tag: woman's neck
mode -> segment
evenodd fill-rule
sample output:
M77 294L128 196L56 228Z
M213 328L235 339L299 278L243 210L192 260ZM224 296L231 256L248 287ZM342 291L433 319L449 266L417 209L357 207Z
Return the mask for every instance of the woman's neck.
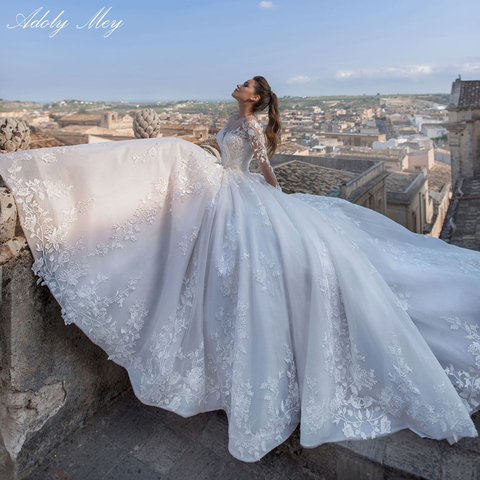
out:
M252 115L254 114L247 114L244 112L239 112L237 115L238 118L237 119L245 118L247 116Z
M241 104L243 105L239 105L239 108L238 119L243 118L247 116L251 115L253 114L247 113L247 109L245 104Z

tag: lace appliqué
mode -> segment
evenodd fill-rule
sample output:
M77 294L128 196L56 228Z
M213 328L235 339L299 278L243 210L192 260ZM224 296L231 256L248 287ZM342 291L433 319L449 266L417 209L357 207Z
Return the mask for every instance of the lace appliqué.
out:
M406 292L398 291L397 292L398 288L396 284L392 285L390 285L390 287L395 296L394 298L395 304L401 308L406 311L408 311L408 302L413 292L410 291Z
M473 324L468 324L462 321L457 317L452 318L443 315L441 318L447 321L450 325L450 330L457 330L462 329L466 334L465 339L472 341L466 350L475 358L475 364L477 369L470 367L466 370L456 370L452 363L444 368L445 373L449 376L452 382L469 411L476 410L480 404L480 373L477 372L480 367L480 335L477 331L479 325Z
M261 286L261 290L268 292L272 296L274 296L274 283L273 278L280 276L281 272L275 268L275 263L269 260L265 254L262 251L259 255L259 258L262 265L262 269L257 269L253 274L253 279L257 281Z
M239 240L241 231L238 222L239 217L238 214L232 213L227 221L226 230L222 247L222 255L215 258L215 265L218 276L222 278L221 293L225 296L229 297L234 303L237 301L238 289L238 266L237 261Z
M243 125L245 129L246 137L253 152L253 154L259 165L265 164L267 166L276 182L275 188L281 191L282 190L277 180L272 166L269 161L267 150L265 144L264 134L260 125L255 119L250 118L246 118Z
M70 260L75 251L84 249L84 236L80 237L74 245L66 245L66 238L68 231L68 224L78 219L77 214L85 212L87 207L94 199L77 202L76 207L66 211L64 220L59 227L51 227L52 218L49 211L42 208L35 198L43 199L51 186L48 182L41 182L37 179L25 182L16 176L21 170L20 161L27 161L33 158L29 153L16 158L7 170L10 174L8 179L12 192L16 194L16 203L23 209L25 220L21 226L36 242L35 250L41 254L33 263L32 270L39 278L36 284L47 285L59 303L63 306L61 312L65 324L78 323L88 330L90 338L109 353L109 359L115 359L120 365L123 360L138 366L138 360L134 355L134 348L139 331L143 325L143 319L147 313L144 307L144 300L136 302L129 310L129 317L120 331L116 326L117 322L111 315L107 315L107 307L115 303L121 306L130 293L135 290L141 274L127 282L126 290L118 291L114 297L98 296L97 287L108 280L108 276L98 273L95 279L86 284L79 286L79 280L88 274L89 266L84 255L81 262ZM55 196L66 196L72 186L55 189Z
M266 391L263 399L267 402L268 416L268 422L264 425L256 432L252 431L248 423L243 424L244 433L234 440L234 444L238 450L242 455L246 452L258 460L271 448L268 444L272 443L273 441L280 442L285 438L285 432L298 424L300 420L300 399L299 388L297 378L297 372L292 351L288 344L284 344L286 352L284 359L286 363L286 369L279 371L278 377L273 377L269 376L265 382L261 384L260 388ZM280 392L287 390L286 397L279 404L278 399Z
M209 187L214 186L220 187L221 181L222 170L219 164L212 165L211 156L202 149L198 150L193 150L189 153L188 158L182 158L182 169L177 171L172 174L173 181L172 184L172 190L167 196L170 200L171 205L170 212L171 214L173 205L181 198L189 194L202 195Z
M140 389L142 398L157 405L165 406L175 413L184 404L195 404L201 408L205 392L204 385L205 372L204 363L204 344L201 340L197 347L185 353L182 344L183 337L182 332L188 330L191 318L197 274L197 254L196 249L182 283L181 300L176 309L175 316L170 315L160 332L154 332L150 344L151 355L146 362L146 366L143 370Z
M189 236L186 234L182 236L183 240L183 241L178 243L178 245L184 255L186 255L187 251L187 247L189 242L194 242L198 235L200 227L198 226L194 226L191 235Z
M114 234L110 238L113 240L108 244L97 244L94 251L87 255L89 257L97 255L105 256L110 250L124 247L123 241L136 241L135 233L139 233L141 230L140 225L144 222L151 224L153 223L158 209L163 207L163 201L167 190L168 180L164 178L160 178L151 182L152 190L144 199L141 199L139 205L134 213L133 217L127 220L123 225L117 224L113 225Z
M427 429L429 425L439 424L444 433L449 428L456 432L461 432L466 423L461 418L463 405L450 403L442 394L445 388L445 383L433 387L438 396L437 401L446 408L437 408L433 405L421 402L421 393L409 378L409 373L413 371L408 365L397 342L395 333L391 331L391 340L388 350L395 358L392 371L387 373L392 385L385 386L377 397L366 394L361 395L361 390L372 390L377 381L373 369L367 370L361 368L361 362L365 360L351 339L342 295L340 291L337 276L326 247L321 250L321 259L325 274L319 280L319 284L326 299L328 324L328 328L322 344L326 370L335 381L335 397L319 401L320 393L317 389L317 380L306 374L305 379L310 391L308 404L302 417L310 432L314 434L321 430L327 422L343 425L342 431L346 438L375 438L379 435L391 433L391 419L405 413ZM473 427L472 434L477 435Z
M131 160L134 165L138 164L140 161L143 165L147 159L147 157L156 157L160 148L160 147L159 143L156 143L150 147L147 151L143 153L141 157L136 155L130 155Z
M254 203L256 208L253 212L254 215L261 215L262 219L262 224L263 224L271 228L273 228L269 218L266 210L263 204L257 194L254 188L248 183L248 187L250 194L248 198Z
M448 264L453 265L463 272L467 274L471 272L480 272L480 262L478 259L478 252L474 251L470 254L467 249L464 249L461 255L455 253L443 252L440 254L433 252L427 247L423 248L407 243L399 244L388 239L384 241L372 237L367 240L377 247L379 247L387 254L394 259L406 264L412 264L422 267L447 265ZM441 241L425 234L423 238Z
M168 182L168 178L160 178L151 182L151 191L142 199L132 217L121 225L113 225L114 234L110 243L97 245L95 250L73 262L72 257L85 248L83 235L72 245L67 244L68 224L77 220L78 215L86 211L93 198L77 202L76 207L63 211L65 217L58 227L51 227L52 219L48 210L42 208L36 198L41 200L48 196L66 196L73 187L65 185L60 181L41 181L37 179L25 181L17 175L22 169L20 162L30 160L35 157L26 151L23 155L7 156L14 159L11 166L7 169L12 192L16 195L16 201L23 210L25 220L21 227L36 240L36 251L41 253L33 264L32 269L39 278L37 284L47 285L62 307L61 313L66 325L76 323L87 330L91 339L109 354L109 359L114 360L121 365L125 362L140 370L145 371L140 359L135 353L136 341L143 326L143 320L148 313L145 307L146 299L138 300L131 305L127 317L120 326L108 312L110 305L115 304L121 307L129 295L136 289L142 273L127 281L126 288L118 291L111 297L98 295L100 284L108 281L109 277L99 272L94 280L82 285L80 279L88 275L90 267L87 258L97 255L104 255L116 248L123 248L123 241L135 241L143 223L153 224L157 210L163 207L165 200L170 200L171 205L180 198L188 194L202 194L210 185L220 186L222 172L220 167L212 171L211 161L203 151L192 152L181 160L183 169L172 174L176 182ZM50 152L41 152L40 160L52 164L57 149L52 148ZM160 146L156 144L147 149L143 157L155 156ZM61 147L63 152L74 147Z

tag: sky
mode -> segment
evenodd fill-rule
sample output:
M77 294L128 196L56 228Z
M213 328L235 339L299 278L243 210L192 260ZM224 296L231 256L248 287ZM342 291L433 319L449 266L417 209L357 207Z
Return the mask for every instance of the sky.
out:
M0 0L0 40L3 52L0 73L0 99L45 102L67 99L107 101L234 100L231 95L236 85L256 75L264 76L277 96L366 95L405 93L450 93L451 84L460 74L463 80L480 80L480 1L382 0L284 0L264 1L192 0L168 2L156 0L99 2L90 0L60 1Z

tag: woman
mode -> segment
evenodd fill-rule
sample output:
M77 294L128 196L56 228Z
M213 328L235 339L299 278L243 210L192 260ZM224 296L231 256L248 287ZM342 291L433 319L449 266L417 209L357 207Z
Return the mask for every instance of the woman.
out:
M256 461L285 440L300 423L302 446L309 447L340 440L375 438L408 428L422 436L452 442L478 435L470 415L478 409L480 397L480 252L459 248L432 237L411 232L381 214L339 198L281 192L269 161L277 146L280 123L277 98L264 78L258 75L238 86L232 94L240 109L216 135L222 154L221 164L195 144L169 137L39 149L3 155L0 172L16 201L22 225L35 260L33 269L59 302L66 325L74 323L114 361L127 369L135 394L143 403L167 409L184 417L224 408L229 420L229 452L244 462ZM268 107L269 121L264 135L254 114ZM247 170L253 156L257 160L263 175Z

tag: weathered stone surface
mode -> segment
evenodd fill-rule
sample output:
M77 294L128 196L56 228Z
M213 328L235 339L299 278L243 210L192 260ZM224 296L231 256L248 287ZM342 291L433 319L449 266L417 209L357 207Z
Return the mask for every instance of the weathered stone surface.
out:
M181 462L185 452L191 444L191 440L181 434L175 432L164 425L159 421L156 425L156 431L140 449L134 456L139 460L147 464L156 472L160 474L165 475L178 464Z
M0 265L2 265L8 261L14 258L19 254L21 250L27 248L27 243L25 237L14 237L2 244L0 248Z
M450 446L447 441L437 441L420 437L409 430L403 430L392 435L371 440L327 443L312 449L303 448L299 443L299 429L285 442L257 462L247 463L233 458L228 450L228 425L225 411L208 412L185 419L165 410L142 404L130 389L88 418L84 426L73 433L54 451L47 455L43 463L24 480L41 480L55 478L82 480L143 478L148 479L192 479L252 480L257 479L320 480L405 480L409 479L446 480L477 479L480 456L460 442ZM57 477L51 476L57 471Z
M0 245L11 239L15 234L15 228L17 217L17 211L13 196L6 187L0 187Z
M36 391L29 390L25 391L19 391L12 389L6 391L3 399L2 408L4 415L2 415L2 434L5 446L10 455L16 457L26 440L28 434L40 430L46 422L56 414L61 409L65 402L66 394L64 387L63 382L57 382L49 385L45 385Z
M442 442L420 437L411 431L403 430L388 438L385 451L384 464L394 469L415 475L421 478L434 479L440 479L442 476Z
M358 455L382 464L385 454L386 445L388 441L388 437L381 437L376 439L370 439L358 441L353 440L341 442L338 442L337 445L357 454Z
M77 428L87 417L130 385L127 372L113 361L107 361L107 354L96 345L75 325L65 325L60 314L60 307L46 286L38 286L32 268L33 259L29 248L20 248L17 255L1 266L0 349L0 472L5 472L5 480L20 478Z
M453 197L449 205L440 238L450 244L474 250L480 251L480 178L474 177L461 179L455 189Z
M337 479L342 480L363 479L380 480L384 480L384 470L381 464L376 464L363 458L351 456L346 456L338 463L337 472Z
M480 457L470 452L465 452L454 450L450 450L448 453L443 455L442 470L442 480L460 479L465 480L476 480L478 476L480 464Z
M286 452L276 449L268 454L259 462L247 463L234 459L227 451L228 442L222 442L228 435L225 414L220 411L204 413L177 422L173 413L157 408L143 405L130 391L93 415L84 426L75 432L54 451L50 453L41 465L24 480L41 480L53 478L52 472L62 472L66 480L135 479L205 479L240 480L269 479L287 480L321 479L325 478L302 467ZM165 412L159 415L154 411Z
M171 477L165 477L158 474L149 468L144 464L131 455L123 456L120 461L102 480L167 480Z
M92 425L87 425L77 431L74 435L45 457L43 461L31 474L25 477L29 480L43 480L57 478L64 478L74 480L100 480L110 473L122 460L128 454L125 450L97 434L97 428ZM55 471L58 476L54 476Z

